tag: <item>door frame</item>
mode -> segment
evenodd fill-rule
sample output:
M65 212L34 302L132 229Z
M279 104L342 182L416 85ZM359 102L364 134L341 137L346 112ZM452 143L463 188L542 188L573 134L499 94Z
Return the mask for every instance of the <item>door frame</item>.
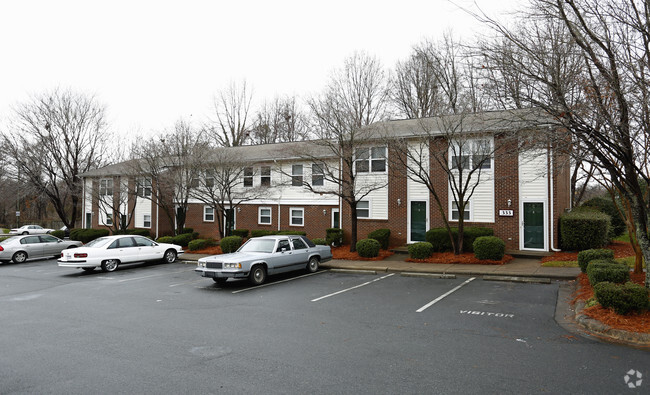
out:
M407 202L407 244L415 243L420 241L413 241L411 238L411 206L412 202L425 202L425 232L430 229L429 214L429 199L408 199Z
M519 233L519 250L540 251L548 251L548 233L549 229L548 224L548 204L546 199L534 199L521 199L520 204L519 210L520 214L519 222L520 220ZM541 203L543 206L543 240L544 248L524 248L524 203Z

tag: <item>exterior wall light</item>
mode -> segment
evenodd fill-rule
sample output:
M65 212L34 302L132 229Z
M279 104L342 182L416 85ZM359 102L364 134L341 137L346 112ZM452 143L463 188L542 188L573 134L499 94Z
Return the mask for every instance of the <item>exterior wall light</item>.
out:
M507 206L510 207L512 206L512 201L513 200L509 199L507 201Z
M325 209L323 209L323 215L326 216L327 214L327 210Z
M400 206L401 204L401 200L399 197L397 200L397 205Z

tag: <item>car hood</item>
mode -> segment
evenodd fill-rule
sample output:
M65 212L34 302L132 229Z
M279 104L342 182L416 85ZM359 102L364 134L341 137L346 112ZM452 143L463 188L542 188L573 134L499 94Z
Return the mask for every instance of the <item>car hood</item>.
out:
M262 259L269 257L270 253L256 252L236 252L234 253L222 254L205 257L200 259L200 261L205 262L211 261L226 262L241 262L252 261Z

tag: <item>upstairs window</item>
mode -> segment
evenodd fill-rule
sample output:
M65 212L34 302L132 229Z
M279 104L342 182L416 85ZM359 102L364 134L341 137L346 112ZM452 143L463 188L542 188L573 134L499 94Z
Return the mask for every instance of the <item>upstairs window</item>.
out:
M261 184L259 184L263 187L267 187L271 186L271 167L269 166L261 166L260 173L261 171L261 180L260 178Z
M146 198L151 197L152 191L152 183L151 179L147 178L141 178L137 180L137 194L138 196Z
M244 176L243 181L244 187L252 187L253 185L253 168L251 167L246 167L244 170Z
M312 164L312 186L323 186L324 184L324 173L322 168L321 165L317 164Z
M205 186L208 188L213 188L215 184L215 180L214 173L211 171L209 171L205 173Z
M303 165L292 165L292 186L302 186L303 184Z
M380 147L360 148L355 151L355 168L357 173L378 172L386 172L387 147L384 146Z
M474 140L470 140L454 143L450 148L449 155L451 159L450 167L455 170L464 169L462 170L473 169L491 169L492 162L491 159L492 145L490 139L478 139Z
M111 179L101 179L100 182L99 192L100 196L113 196L113 180Z

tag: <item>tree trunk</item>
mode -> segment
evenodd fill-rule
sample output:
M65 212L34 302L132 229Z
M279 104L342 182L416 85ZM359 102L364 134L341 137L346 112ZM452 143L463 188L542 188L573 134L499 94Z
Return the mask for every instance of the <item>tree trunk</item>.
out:
M632 213L635 221L637 240L643 256L645 260L645 266L646 270L645 279L645 287L650 289L650 240L648 236L647 217L645 214L645 209L638 196L633 196L632 203Z

